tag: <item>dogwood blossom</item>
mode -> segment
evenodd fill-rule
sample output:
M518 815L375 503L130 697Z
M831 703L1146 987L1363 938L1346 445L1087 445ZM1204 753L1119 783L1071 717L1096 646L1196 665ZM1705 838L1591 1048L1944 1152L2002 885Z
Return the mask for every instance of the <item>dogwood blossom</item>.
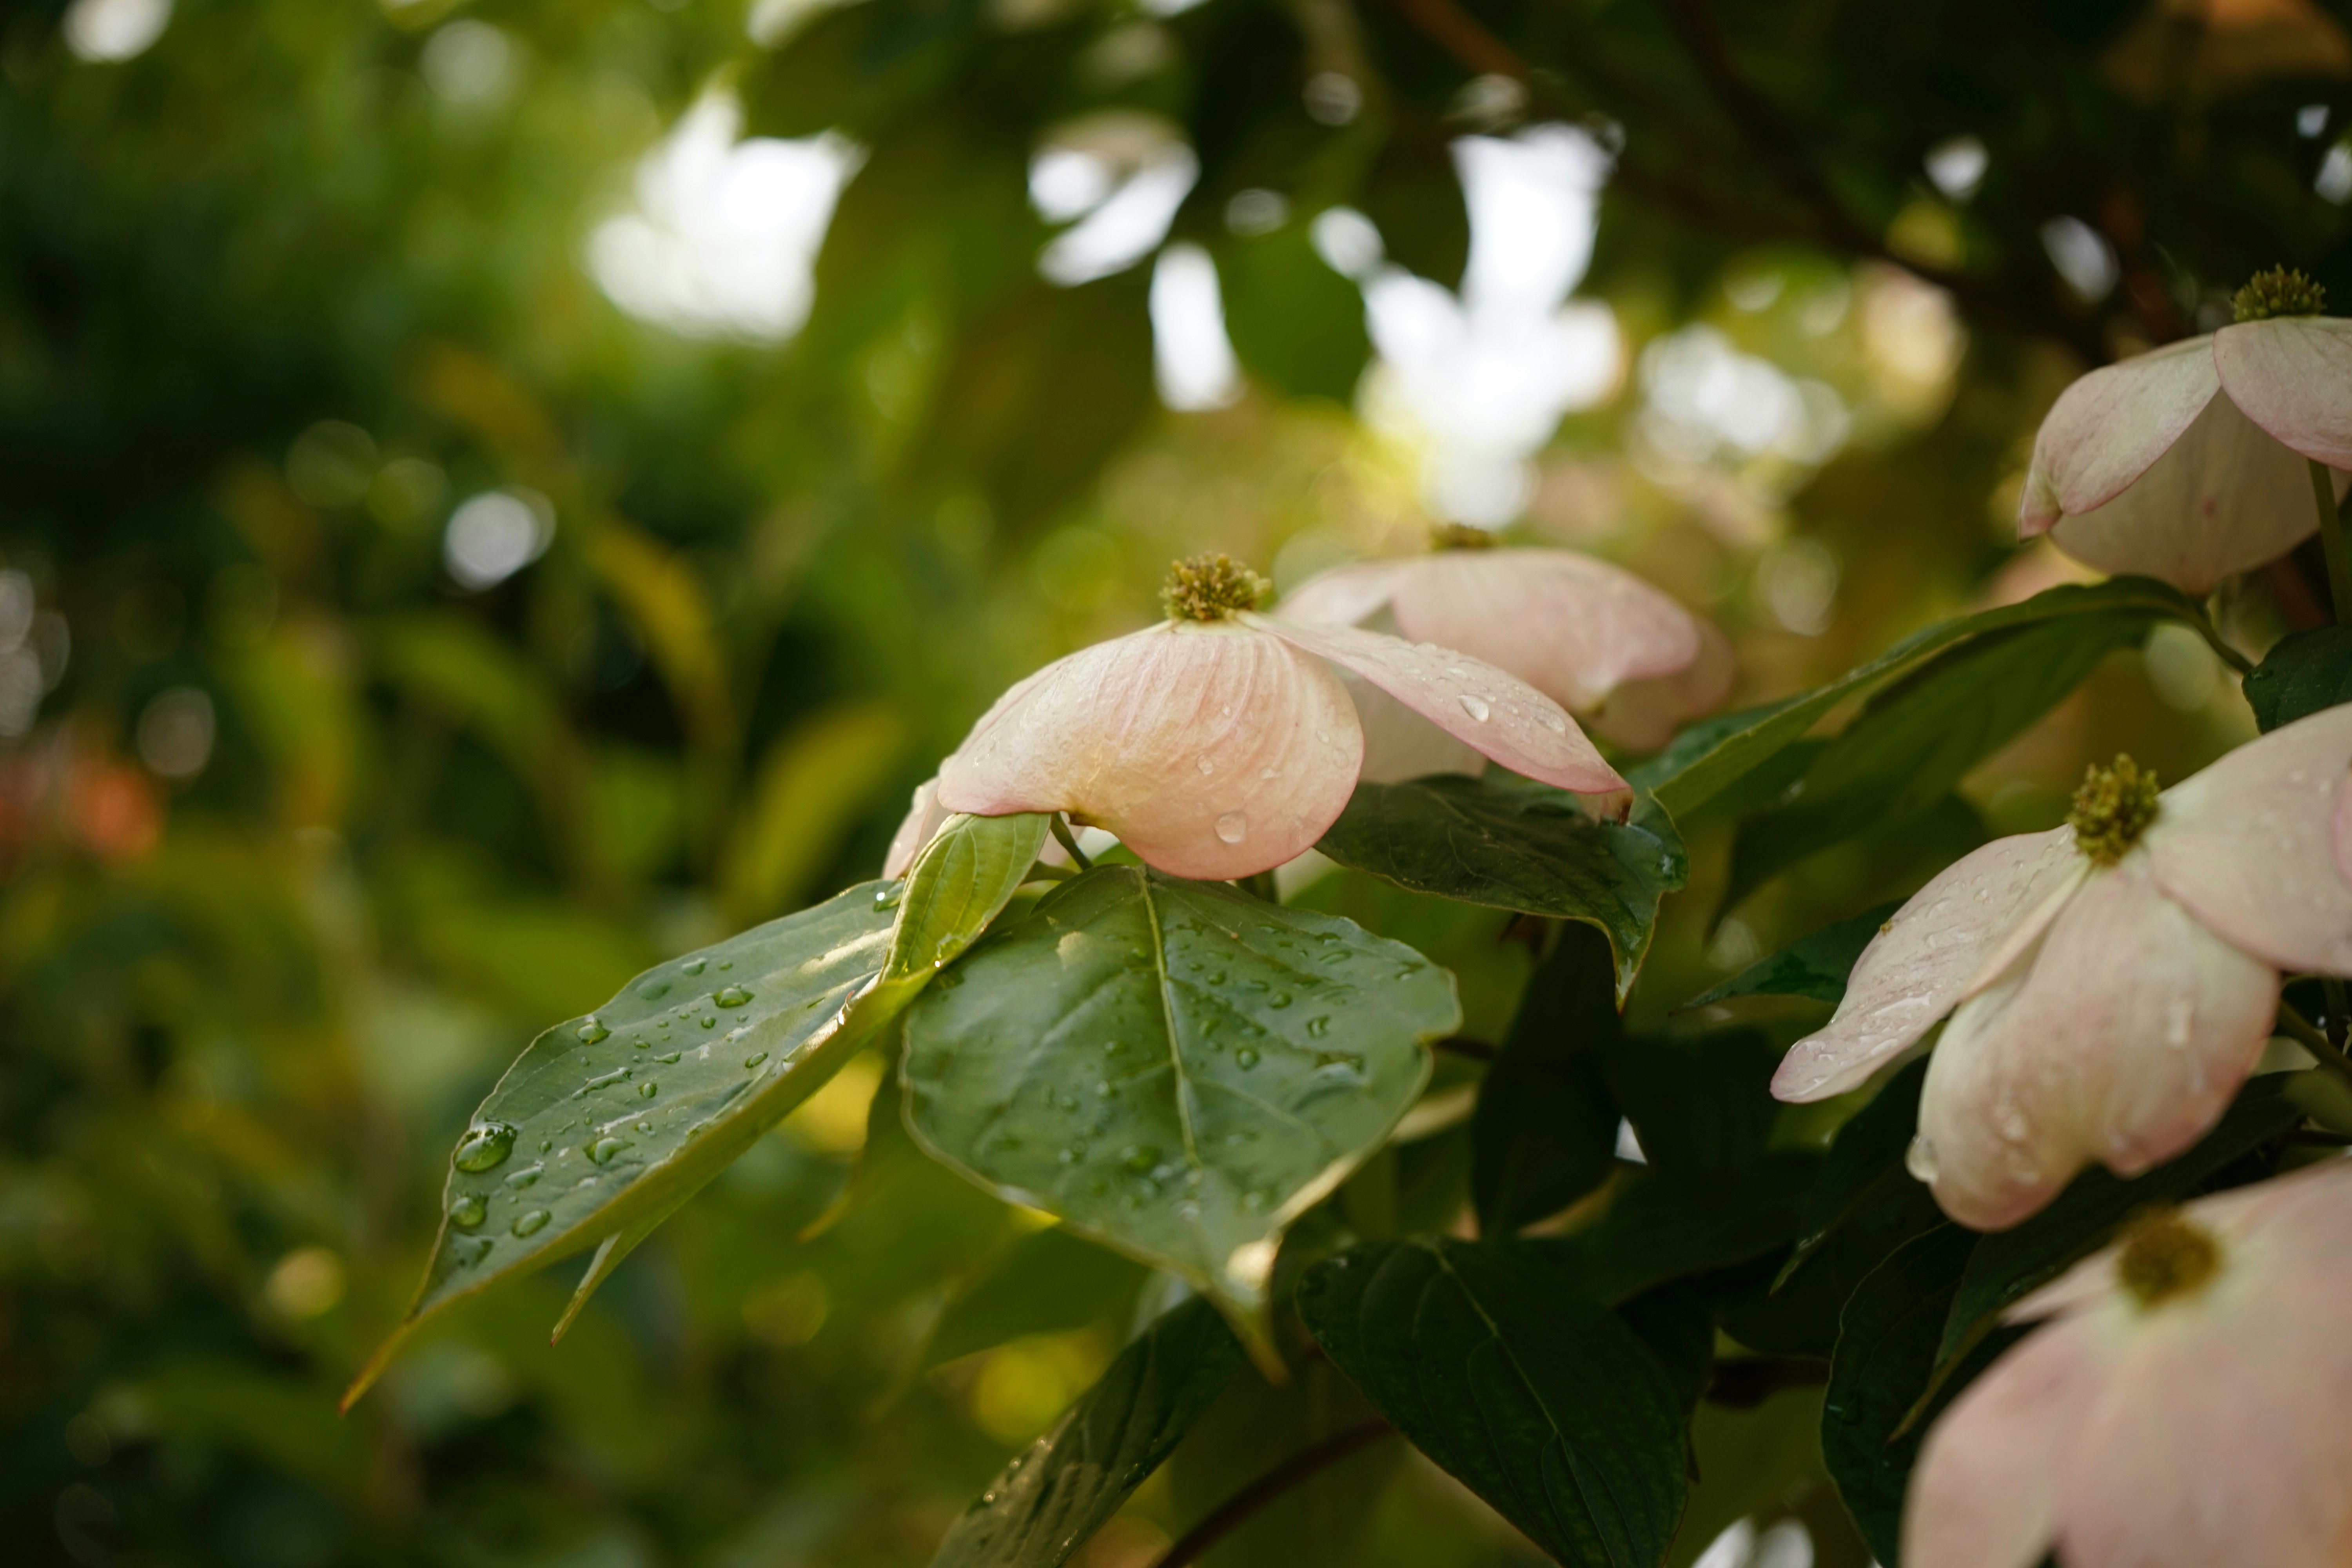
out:
M1586 555L1559 548L1449 548L1422 556L1340 566L1320 574L1286 595L1276 613L1280 619L1311 625L1367 627L1468 652L1516 676L1570 710L1605 738L1637 751L1661 746L1681 722L1717 705L1728 691L1734 673L1730 645L1715 627L1634 574ZM1370 728L1367 778L1412 777L1412 772L1478 772L1481 759L1459 746L1448 747L1419 720L1388 713L1383 727Z
M2283 971L2352 975L2352 894L2331 855L2331 826L2352 754L2352 705L2326 710L2252 742L2164 793L2126 758L2091 773L2066 826L1994 841L1954 863L1906 902L1862 953L1832 1023L1792 1047L1773 1081L1779 1099L1809 1102L1855 1089L1950 1014L1924 1084L1912 1167L1952 1217L1979 1229L2002 1229L2033 1214L2092 1162L2128 1177L2179 1152L2212 1125L2257 1060L2273 1029Z
M2341 1458L2352 1433L2352 1347L2340 1321L2352 1284L2352 1162L2339 1159L2143 1217L2123 1239L2011 1309L2008 1321L2043 1324L1968 1387L1929 1431L1906 1500L1902 1561L1910 1568L2032 1568L2053 1547L2063 1568L2202 1568L2225 1562L2278 1568L2326 1568L2343 1562L2352 1533L2352 1484Z
M2230 575L2274 560L2319 526L2307 459L2337 470L2352 468L2352 321L2320 315L2321 291L2299 274L2268 273L2239 293L2237 324L2091 372L2066 388L2039 429L2019 510L2021 539L2049 532L2067 553L2103 571L2154 576L2200 597Z
M1165 595L1170 619L1068 656L1017 683L987 712L917 798L885 871L897 875L949 812L987 816L1053 811L1108 830L1148 864L1177 877L1231 879L1271 869L1311 847L1344 808L1360 777L1366 746L1357 702L1336 670L1390 698L1467 748L1528 777L1598 799L1597 809L1622 816L1631 802L1628 787L1558 703L1499 668L1460 653L1355 628L1297 625L1255 613L1265 583L1220 555L1179 563Z

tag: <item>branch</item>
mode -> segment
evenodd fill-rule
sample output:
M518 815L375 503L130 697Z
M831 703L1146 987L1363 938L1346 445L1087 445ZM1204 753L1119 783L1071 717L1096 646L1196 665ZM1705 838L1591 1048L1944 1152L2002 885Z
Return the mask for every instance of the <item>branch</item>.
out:
M1185 1533L1157 1563L1155 1568L1187 1568L1256 1512L1317 1474L1394 1431L1385 1419L1375 1416L1329 1436L1288 1458L1233 1496Z

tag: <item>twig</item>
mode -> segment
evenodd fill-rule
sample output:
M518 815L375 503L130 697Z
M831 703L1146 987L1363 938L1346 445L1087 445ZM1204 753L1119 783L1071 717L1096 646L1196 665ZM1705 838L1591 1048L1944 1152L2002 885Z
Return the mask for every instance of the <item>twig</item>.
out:
M1056 812L1049 815L1049 825L1053 836L1062 846L1080 871L1091 870L1093 863L1079 847L1063 814Z
M2290 1005L2281 1002L2278 1012L2278 1021L2284 1032L2310 1053L2319 1063L2347 1081L2352 1083L2352 1060L2329 1041L2326 1036Z
M1219 1506L1178 1541L1159 1562L1155 1568L1182 1568L1195 1562L1254 1514L1319 1472L1394 1431L1387 1420L1375 1416L1328 1436L1282 1462Z

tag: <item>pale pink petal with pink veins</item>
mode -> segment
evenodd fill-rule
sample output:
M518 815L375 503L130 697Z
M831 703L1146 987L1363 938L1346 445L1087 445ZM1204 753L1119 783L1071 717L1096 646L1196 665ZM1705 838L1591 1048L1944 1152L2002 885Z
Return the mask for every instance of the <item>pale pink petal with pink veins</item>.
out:
M2001 1230L2035 1214L2082 1169L2095 1162L2129 1177L2179 1153L2212 1127L2258 1059L2270 1036L2279 992L2278 971L2213 935L2155 886L2146 854L2135 851L2112 868L2093 872L2052 921L2036 947L2020 955L1997 982L1961 1005L1937 1046L1921 1094L1919 1130L1937 1201L1952 1218L1979 1230Z
M1407 563L1393 589L1392 607L1400 631L1409 639L1466 652L1514 675L1569 709L1580 711L1599 704L1625 681L1673 675L1690 667L1702 652L1695 617L1673 598L1630 572L1591 557L1562 550L1500 548L1444 552Z
M2352 889L2339 870L2336 822L2348 769L2352 771L2352 704L2320 710L2238 748L2160 796L2158 818L2143 838L2159 886L2219 936L2283 969L2352 975Z
M1599 709L1582 720L1590 730L1616 745L1643 753L1662 748L1685 721L1715 710L1728 695L1737 675L1736 653L1727 638L1709 621L1697 619L1700 650L1696 661L1675 674L1630 681L1615 689Z
M2084 1422L2106 1389L2109 1354L2091 1337L2061 1327L2036 1335L1964 1391L1937 1422L1917 1460L1905 1506L1903 1562L1911 1568L2030 1568L2041 1562L2056 1532L2062 1473Z
M2225 327L2214 339L2214 358L2223 391L2252 421L2299 455L2340 469L2352 468L2352 321L2326 317L2283 317Z
M2084 864L2068 828L1995 840L1947 868L1902 907L1866 947L1852 970L1843 997L1828 1026L1793 1046L1773 1079L1773 1094L1785 1101L1811 1101L1852 1090L1915 1043L1962 999L1985 960L2036 908L2078 876Z
M2030 538L2046 531L2063 516L2087 512L2122 493L2170 448L2221 389L2210 336L2182 341L2130 360L2093 371L2072 384L2053 406L2038 432L2024 487L2020 520L2020 537Z
M2317 529L2306 464L2247 418L2227 396L2217 396L2210 402L2164 455L2119 496L2060 521L2051 537L2070 557L2105 572L2157 577L2197 597L2209 593L2227 577L2273 561Z
M1148 864L1173 875L1202 879L1229 879L1272 868L1310 847L1343 810L1357 780L1363 740L1353 708L1332 671L1274 637L1235 623L1171 622L1082 650L1047 668L942 765L937 801L942 807L985 816L1059 810L1111 832Z
M1389 606L1398 584L1418 563L1418 557L1350 563L1323 571L1281 596L1273 613L1279 617L1304 625L1347 626L1362 625Z
M1303 652L1329 661L1385 691L1471 748L1513 772L1578 794L1607 795L1630 805L1629 786L1555 701L1496 668L1458 652L1348 627L1310 627L1245 613L1240 621L1280 637Z

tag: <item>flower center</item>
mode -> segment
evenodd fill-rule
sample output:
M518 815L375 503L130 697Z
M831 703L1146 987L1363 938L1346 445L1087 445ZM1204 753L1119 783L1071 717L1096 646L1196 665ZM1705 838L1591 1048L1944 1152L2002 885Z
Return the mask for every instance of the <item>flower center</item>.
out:
M1495 531L1488 529L1452 522L1433 524L1431 530L1431 549L1435 552L1488 549L1496 545L1499 542Z
M2076 847L2096 866L2114 866L2154 822L2158 811L2158 783L2153 771L2141 769L2128 755L2119 754L2112 767L2091 766L2074 795L2066 822L2074 829Z
M2116 1261L2116 1280L2144 1310L2200 1290L2219 1272L2222 1262L2221 1246L2212 1233L2182 1216L2178 1209L2164 1207L2144 1215L2133 1227Z
M2276 268L2255 275L2233 298L2235 319L2240 323L2280 317L2322 314L2325 307L2325 289L2298 270Z
M1211 622L1227 618L1236 612L1254 608L1272 589L1270 582L1220 552L1202 554L1173 563L1161 593L1161 603L1169 619Z

